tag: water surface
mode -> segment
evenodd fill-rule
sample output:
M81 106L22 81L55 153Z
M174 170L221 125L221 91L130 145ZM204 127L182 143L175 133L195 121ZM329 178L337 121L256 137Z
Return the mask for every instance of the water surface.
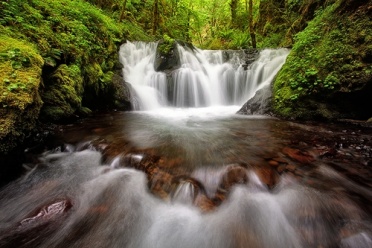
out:
M353 126L325 124L295 123L262 116L235 116L236 106L198 109L164 109L158 112L125 112L103 113L73 125L61 126L55 139L55 148L41 155L38 164L29 164L33 169L1 191L0 196L0 247L371 247L371 130Z

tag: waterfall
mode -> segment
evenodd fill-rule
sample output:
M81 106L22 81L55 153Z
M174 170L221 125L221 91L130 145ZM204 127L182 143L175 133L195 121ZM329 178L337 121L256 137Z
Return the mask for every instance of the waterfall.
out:
M209 50L193 49L179 45L177 47L180 58L181 67L169 73L155 71L154 66L157 44L156 42L128 42L122 45L120 51L120 60L124 67L123 72L125 81L131 84L140 106L139 110L151 110L163 107L172 107L183 108L190 107L195 108L215 106L224 106L241 105L254 96L255 92L261 88L269 84L284 63L289 51L288 49L266 49L261 51L258 57L249 67L245 69L238 53L234 53L228 61L223 60L223 51L219 50Z

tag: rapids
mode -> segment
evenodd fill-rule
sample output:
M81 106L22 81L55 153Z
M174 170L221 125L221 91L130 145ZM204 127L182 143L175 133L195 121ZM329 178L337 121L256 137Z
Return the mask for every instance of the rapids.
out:
M253 247L355 247L372 247L372 194L371 190L372 138L371 129L343 124L296 123L263 116L243 116L235 114L241 104L263 85L268 84L280 66L276 58L284 54L265 50L246 72L239 72L241 66L216 59L221 62L198 62L203 69L190 78L198 78L195 83L197 90L207 90L193 96L193 101L186 102L176 94L170 98L162 90L161 83L168 75L154 71L151 65L155 44L127 43L132 49L122 48L121 53L126 79L135 89L142 111L101 113L77 123L57 127L55 136L36 159L29 154L23 175L0 190L0 247L88 247L179 248L214 247L218 248ZM232 92L240 92L234 89L227 94L220 87L229 73L236 75L244 74L241 82L248 91L243 98ZM217 52L198 50L199 54L220 58ZM208 79L208 66L212 68L216 80ZM199 96L205 97L206 106L197 106ZM176 74L185 69L191 75L195 73L184 65ZM174 85L179 84L179 76L175 76ZM184 107L191 102L197 105ZM132 65L125 64L126 57ZM186 51L186 56L195 56Z

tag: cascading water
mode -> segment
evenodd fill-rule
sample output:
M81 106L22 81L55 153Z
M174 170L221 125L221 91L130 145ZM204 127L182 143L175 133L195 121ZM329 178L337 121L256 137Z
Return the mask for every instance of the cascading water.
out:
M199 107L241 105L253 96L257 90L269 84L283 64L289 52L288 49L268 49L261 51L257 60L251 64L247 70L244 69L237 54L236 54L228 61L223 61L223 51L217 51L194 49L178 45L178 52L180 56L181 67L167 74L163 72L156 72L154 66L157 43L131 42L124 43L120 50L120 59L124 67L124 73L125 81L132 85L139 100L141 110L147 110L156 109L162 107Z

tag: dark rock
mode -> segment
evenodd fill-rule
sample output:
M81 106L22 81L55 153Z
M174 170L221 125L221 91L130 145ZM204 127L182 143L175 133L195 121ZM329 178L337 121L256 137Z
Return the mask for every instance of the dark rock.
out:
M159 41L158 46L156 51L156 55L155 59L154 66L155 71L162 71L168 73L181 67L180 59L180 56L178 52L177 46L178 42L174 42L169 51L162 51L160 48L164 45L164 41L162 40L163 41Z
M251 64L258 58L259 54L259 50L252 48L251 49L237 50L225 50L222 52L223 58L223 62L228 62L233 64L237 67L241 65L246 70L250 64ZM231 61L235 58L239 58L238 59L237 61Z
M131 91L131 86L130 84L125 82L121 74L121 70L118 70L114 75L112 81L114 90L113 91L113 97L114 107L119 110L126 110L133 109L136 104L135 103L135 98L131 96L133 95L130 93L134 91L132 89Z
M271 86L269 85L257 91L255 95L244 104L241 109L237 112L238 114L253 115L257 114L259 115L266 114L270 114L271 112L271 105L272 97Z

